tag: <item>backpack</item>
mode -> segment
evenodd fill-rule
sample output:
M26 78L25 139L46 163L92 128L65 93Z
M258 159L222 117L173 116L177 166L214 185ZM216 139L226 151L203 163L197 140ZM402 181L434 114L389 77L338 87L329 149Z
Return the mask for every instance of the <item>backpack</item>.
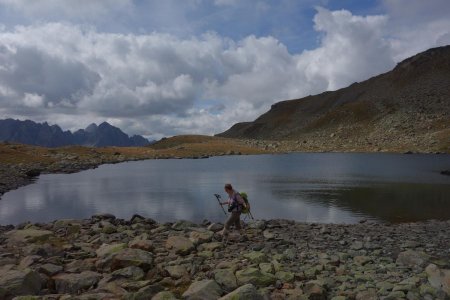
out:
M238 194L240 194L240 195L243 199L246 205L246 207L242 207L241 213L242 212L244 214L248 214L250 211L250 205L248 200L248 196L247 193L243 192L242 192Z

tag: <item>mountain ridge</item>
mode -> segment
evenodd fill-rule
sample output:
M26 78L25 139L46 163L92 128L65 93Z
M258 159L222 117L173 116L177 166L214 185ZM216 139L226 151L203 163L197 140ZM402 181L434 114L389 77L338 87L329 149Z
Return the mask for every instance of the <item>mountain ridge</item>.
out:
M341 146L349 141L357 148L365 144L369 150L387 146L401 144L406 147L422 151L429 149L448 151L450 132L450 45L430 49L399 62L391 71L378 75L366 80L335 91L327 91L317 95L277 102L266 112L253 121L234 124L229 130L216 135L221 137L268 140L302 140L307 143Z
M121 147L130 146L145 146L152 143L140 135L129 136L120 129L104 122L99 125L93 123L84 129L80 129L72 133L70 130L64 131L57 125L49 125L47 122L39 123L29 120L23 120L5 119L0 121L0 141L15 142L32 145L48 147L58 147L76 145L95 147L117 146Z

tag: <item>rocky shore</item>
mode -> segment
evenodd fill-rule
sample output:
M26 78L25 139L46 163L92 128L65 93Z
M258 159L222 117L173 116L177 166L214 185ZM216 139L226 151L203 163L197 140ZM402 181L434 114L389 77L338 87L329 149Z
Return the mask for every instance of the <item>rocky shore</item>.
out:
M284 220L256 221L246 224L244 236L232 233L225 241L218 233L223 225L204 221L201 225L185 221L159 224L153 220L136 215L129 220L118 219L111 215L97 215L85 220L59 220L44 224L22 224L15 226L0 226L0 299L240 299L431 299L450 299L450 222L433 221L398 225L369 223L350 225L301 223Z

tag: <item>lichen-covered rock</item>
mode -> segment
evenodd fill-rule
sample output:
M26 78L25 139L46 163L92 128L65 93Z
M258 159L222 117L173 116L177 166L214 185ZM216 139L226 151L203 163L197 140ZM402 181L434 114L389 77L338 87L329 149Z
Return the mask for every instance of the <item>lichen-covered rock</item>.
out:
M265 262L269 261L268 260L267 256L262 252L258 251L252 251L252 252L244 254L243 256L251 261L252 263L257 264Z
M177 300L177 299L173 293L169 291L163 291L156 294L156 295L151 298L151 300Z
M131 266L135 266L140 268L146 271L153 266L153 257L152 253L143 250L137 249L132 249L128 248L120 251L113 256L111 263L111 270L116 270L127 267Z
M150 252L154 250L154 246L152 241L151 240L143 239L137 239L129 242L128 245L129 248L138 249Z
M250 284L246 284L236 289L230 293L220 298L220 300L260 300L264 299L260 293L259 293L254 285Z
M250 283L258 287L265 287L276 283L276 278L273 274L265 273L261 272L258 268L250 267L236 272L236 277L239 285Z
M444 291L449 297L450 295L450 270L440 269L435 265L431 264L426 267L425 271L427 275L430 285L435 288Z
M13 296L22 295L34 295L38 293L41 289L42 285L41 278L38 273L29 269L21 270L4 270L0 269L0 299L7 299Z
M22 243L28 243L43 242L47 241L50 237L54 236L53 232L48 230L43 230L37 229L30 228L26 229L18 230L13 230L7 233L6 235L11 242Z
M217 283L226 291L231 291L237 288L237 281L236 277L231 269L219 269L214 271L214 278Z
M145 275L144 271L140 268L135 266L127 266L129 267L122 268L115 271L111 274L114 278L125 278L137 281L143 279Z
M185 237L181 236L172 236L167 239L166 244L166 248L170 249L175 251L176 254L182 255L186 255L190 253L191 251L195 249L194 245L191 240Z
M213 232L208 230L200 231L195 230L190 233L190 237L189 238L192 242L192 243L196 245L208 242L210 242L212 238L214 233Z
M417 267L425 267L425 266L428 262L430 258L429 255L421 251L407 250L408 251L400 252L398 256L396 262L399 265L401 265L412 268Z
M55 284L55 288L58 293L65 293L76 294L80 292L85 291L95 286L99 281L102 277L102 275L98 273L90 271L85 271L81 273L62 273L57 275L52 278Z
M183 277L188 275L188 272L186 268L182 265L172 265L174 266L169 266L165 267L165 269L173 279L179 279Z
M183 299L192 300L215 299L219 298L222 294L222 290L218 284L213 280L203 280L199 281L194 281L189 287L182 295Z

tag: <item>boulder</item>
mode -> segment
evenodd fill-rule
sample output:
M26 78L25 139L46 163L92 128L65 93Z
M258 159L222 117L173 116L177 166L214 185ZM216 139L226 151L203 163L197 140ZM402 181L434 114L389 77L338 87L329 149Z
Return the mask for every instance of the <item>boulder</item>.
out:
M145 277L145 273L144 272L141 268L134 266L130 266L114 271L111 275L115 278L125 278L130 279L136 281L141 280Z
M220 297L222 293L222 290L218 284L213 280L202 280L200 281L194 281L189 287L182 295L183 299L194 300L212 299L216 299Z
M120 251L128 247L127 246L125 243L118 243L116 244L102 244L96 251L97 257L101 258L115 254Z
M245 284L232 292L219 299L222 300L262 300L263 298L261 294L259 294L255 286L251 284Z
M49 238L53 236L53 232L52 231L29 228L27 229L17 230L13 230L5 234L8 238L11 241L17 243L29 243L44 242L48 240Z
M320 285L315 281L311 281L306 283L303 289L303 291L308 298L306 299L322 300L326 300L327 298L326 290Z
M262 220L254 220L256 221L249 222L248 225L249 228L263 230L266 228L266 222Z
M128 245L129 248L138 249L151 252L152 251L154 250L153 242L150 240L145 239L141 240L140 239L136 239L129 242Z
M253 267L250 267L236 272L236 277L239 285L250 283L258 287L265 287L276 283L276 277L272 274L262 272L258 269Z
M63 270L63 267L58 265L50 264L45 264L39 267L39 272L40 272L48 276L52 276L55 275Z
M195 248L193 243L192 242L192 241L185 237L181 236L172 236L167 239L166 244L166 248L174 250L176 254L183 255L188 255Z
M124 299L129 300L146 300L151 299L155 296L160 292L164 290L164 287L159 284L155 284L151 285L148 285L139 289L138 291L131 294L126 297L124 297Z
M284 271L279 271L275 273L275 277L280 280L281 280L282 283L288 283L293 282L295 277L293 273Z
M183 277L188 275L188 272L186 268L182 265L176 265L172 266L169 266L165 267L165 270L169 273L170 277L174 278L175 279L179 279Z
M122 250L114 255L111 262L111 270L116 270L127 267L132 266L138 267L146 271L150 269L153 265L153 255L149 252L143 250L127 248Z
M210 242L214 234L213 232L208 230L209 231L204 230L206 231L192 231L189 238L192 242L192 243L196 245L208 242Z
M179 231L183 231L189 229L189 228L198 227L198 225L190 221L185 220L181 220L176 222L170 227L173 229Z
M65 293L76 294L89 289L95 286L99 281L102 277L102 275L98 273L90 271L85 271L81 273L62 273L57 275L52 278L55 284L55 288L58 293Z
M223 224L217 223L214 223L210 224L207 228L208 230L213 232L217 232L223 229Z
M231 269L219 269L214 271L214 278L217 283L226 291L232 291L237 288L237 281L236 277Z
M42 284L40 275L36 272L32 270L28 269L22 270L0 270L0 299L7 299L13 296L19 295L23 295L38 294L41 289Z
M173 293L169 291L163 291L156 294L156 295L151 298L151 300L177 300L177 299Z
M398 256L396 262L398 265L402 265L406 267L412 268L417 267L425 267L430 258L430 256L424 252L411 250L406 250L408 251L400 252Z
M243 256L252 262L252 263L257 264L265 262L269 261L268 260L267 256L262 252L258 251L252 251L252 252L244 254Z
M425 271L427 275L430 285L435 288L444 291L449 297L450 295L450 270L440 269L435 265L431 264L426 267Z

